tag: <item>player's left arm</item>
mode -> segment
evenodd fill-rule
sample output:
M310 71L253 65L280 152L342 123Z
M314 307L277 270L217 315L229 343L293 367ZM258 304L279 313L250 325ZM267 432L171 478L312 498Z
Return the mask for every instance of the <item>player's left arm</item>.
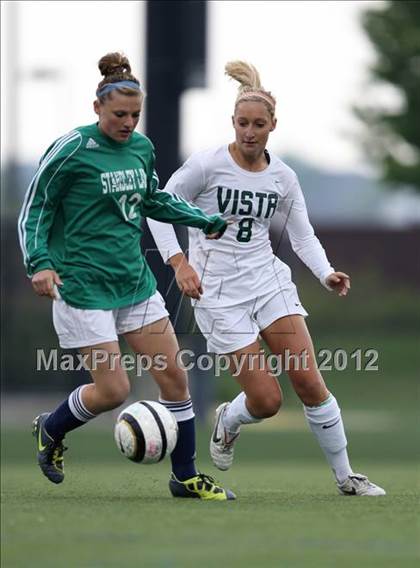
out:
M147 191L144 199L141 204L143 215L161 222L175 224L179 224L201 229L206 234L208 238L220 238L223 234L227 227L227 222L218 215L207 215L198 207L190 203L176 193L171 193L158 189L159 183L159 179L154 166L154 157L152 154L151 163L151 169Z
M148 192L148 196L142 203L144 216L146 216L161 222L185 225L191 227L202 229L209 238L220 238L223 234L227 226L227 222L218 215L207 215L199 208L190 204L176 194L170 194L155 187Z
M282 201L280 213L294 251L305 264L328 290L336 291L341 296L345 296L350 288L350 278L346 273L335 271L328 259L325 251L315 233L308 216L305 200L297 178L294 173L288 188L286 199Z

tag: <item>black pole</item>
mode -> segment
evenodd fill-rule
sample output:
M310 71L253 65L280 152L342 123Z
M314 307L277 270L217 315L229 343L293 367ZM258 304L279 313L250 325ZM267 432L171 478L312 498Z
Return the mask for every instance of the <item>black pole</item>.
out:
M180 98L183 91L190 87L205 87L206 42L206 28L207 2L200 0L152 0L147 2L147 76L147 105L146 130L156 149L156 167L160 180L160 188L163 188L170 176L180 166ZM147 227L142 241L143 249L147 254L147 260L158 280L158 288L164 297L181 346L191 348L197 355L206 350L204 339L197 332L191 334L191 324L194 320L189 299L181 298L176 284L173 280L173 269L163 265L160 255L155 249L155 243ZM196 411L198 418L204 419L213 393L214 379L211 373L195 369L190 376ZM182 246L185 242L185 228L176 228Z
M206 45L206 28L207 2L200 0L152 0L147 2L146 78L147 102L146 131L156 148L156 167L160 180L160 188L163 188L170 176L180 166L180 97L185 89L205 86ZM158 280L159 291L165 296L170 313L174 315L178 310L180 300L176 285L172 284L173 270L163 266L160 255L155 251L155 243L146 226L142 242L149 263ZM186 321L178 316L176 323L176 330L181 333L186 333ZM181 244L185 243L185 228L176 228Z
M157 146L157 166L162 188L180 163L180 98L183 91L190 87L205 87L206 35L206 2L199 0L152 0L147 3L147 115L146 124L147 134Z

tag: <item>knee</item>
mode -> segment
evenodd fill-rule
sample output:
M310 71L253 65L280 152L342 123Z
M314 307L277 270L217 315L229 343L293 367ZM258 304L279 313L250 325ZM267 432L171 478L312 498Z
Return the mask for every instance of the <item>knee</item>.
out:
M269 395L264 395L250 401L252 405L251 413L260 418L268 418L273 416L277 414L281 407L282 401L282 394L280 390L278 392L272 393Z

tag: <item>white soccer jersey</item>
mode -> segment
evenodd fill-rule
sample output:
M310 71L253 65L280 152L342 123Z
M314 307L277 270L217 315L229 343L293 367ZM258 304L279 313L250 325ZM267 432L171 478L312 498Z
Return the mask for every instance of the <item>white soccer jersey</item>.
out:
M230 306L280 289L291 280L291 272L288 266L274 255L269 237L269 228L272 217L277 211L281 214L275 218L281 223L280 229L287 231L293 250L323 284L326 277L334 271L309 221L303 195L295 172L275 156L270 155L270 162L265 170L258 172L250 172L240 167L231 156L227 145L193 154L172 176L165 187L165 191L176 194L193 203L209 214L221 214L224 219L233 221L220 240L208 240L200 230L189 228L189 261L201 278L204 291L199 306ZM149 219L148 223L164 261L181 251L172 226Z

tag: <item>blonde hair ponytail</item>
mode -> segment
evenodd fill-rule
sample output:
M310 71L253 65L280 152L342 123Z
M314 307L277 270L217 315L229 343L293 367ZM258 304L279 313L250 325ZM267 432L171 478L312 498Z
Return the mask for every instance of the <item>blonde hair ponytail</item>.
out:
M239 89L248 87L254 89L262 89L261 83L260 76L256 68L251 64L238 60L229 62L225 66L225 74L239 82L241 86Z
M225 66L225 74L240 83L238 94L235 104L235 110L240 102L248 101L263 102L266 106L272 118L274 118L276 101L271 92L265 90L261 84L260 76L258 70L252 64L239 60L228 62Z

